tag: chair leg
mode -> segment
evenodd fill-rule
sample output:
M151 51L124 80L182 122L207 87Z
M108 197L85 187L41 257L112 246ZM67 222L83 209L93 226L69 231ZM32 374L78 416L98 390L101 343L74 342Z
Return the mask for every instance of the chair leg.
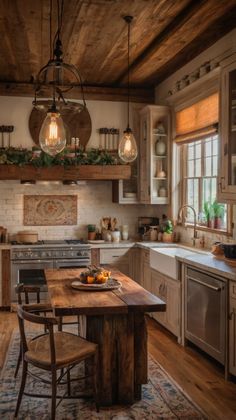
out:
M23 360L23 364L22 375L20 388L18 396L17 403L14 415L14 417L17 417L21 403L23 394L24 392L26 381L27 375L27 371L28 363Z
M94 385L94 389L95 403L97 412L99 412L99 405L100 407L99 400L98 382L98 351L97 351L94 356L93 359L94 359L93 368L93 373Z
M67 374L67 386L68 396L72 395L71 394L71 390L70 377L70 371L68 367Z
M52 370L52 391L51 408L51 420L55 420L56 416L56 402L57 384L57 374L56 370Z
M63 319L60 315L58 322L58 331L62 331L62 321Z
M78 336L80 336L80 317L78 314L77 318L78 328Z
M19 356L18 354L18 356L17 365L15 370L14 377L15 378L17 377L21 361L22 357L22 349L20 344Z

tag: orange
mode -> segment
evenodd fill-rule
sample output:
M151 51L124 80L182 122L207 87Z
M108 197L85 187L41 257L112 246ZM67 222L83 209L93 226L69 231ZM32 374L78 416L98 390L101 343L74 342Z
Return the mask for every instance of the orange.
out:
M98 283L103 283L103 273L99 273L96 275L96 279Z
M95 281L95 277L93 276L87 276L87 283L90 284L94 283Z
M103 276L107 277L108 279L110 277L111 273L110 271L104 270L103 272Z
M109 277L108 276L104 276L103 274L102 281L100 282L105 283L107 282L105 281L107 281Z

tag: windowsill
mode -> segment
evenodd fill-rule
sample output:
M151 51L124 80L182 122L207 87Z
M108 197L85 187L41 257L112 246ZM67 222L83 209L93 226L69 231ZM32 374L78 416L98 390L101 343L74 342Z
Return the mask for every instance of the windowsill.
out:
M199 231L207 232L216 234L228 236L228 237L232 236L232 232L227 232L226 230L220 229L209 228L209 227L202 225L196 225L196 230ZM187 223L184 226L180 224L176 225L179 226L180 226L193 229L194 228L193 224Z

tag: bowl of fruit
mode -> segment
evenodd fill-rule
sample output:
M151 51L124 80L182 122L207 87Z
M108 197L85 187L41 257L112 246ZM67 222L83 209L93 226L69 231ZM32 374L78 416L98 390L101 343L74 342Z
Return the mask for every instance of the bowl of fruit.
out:
M79 290L110 290L117 289L121 287L121 282L111 277L111 272L107 270L102 267L90 267L85 271L81 272L79 279L72 282L72 287Z
M99 267L95 267L97 268L90 268L80 274L80 280L82 284L103 284L107 282L111 275L111 272L104 269L105 268Z

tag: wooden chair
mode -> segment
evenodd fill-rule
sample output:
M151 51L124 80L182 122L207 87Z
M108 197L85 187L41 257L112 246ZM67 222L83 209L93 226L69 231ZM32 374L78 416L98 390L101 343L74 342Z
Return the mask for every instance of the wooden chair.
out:
M41 303L40 294L40 287L36 286L27 286L23 284L19 284L15 287L15 291L17 295L17 300L19 305L26 304L30 304L34 303L35 304L34 308L34 312L32 308L31 311L37 314L43 313L46 317L47 312L52 312L52 309L50 303ZM16 379L18 373L22 357L21 346L20 349L17 363L15 371L14 376Z
M19 305L26 304L38 304L35 306L34 313L38 314L42 313L46 316L50 311L52 314L52 309L49 302L41 303L41 290L39 286L30 286L20 283L15 287L15 291L17 295L17 300ZM76 324L78 329L78 335L80 334L80 330L79 315L76 321L66 321L61 317L58 318L58 330L62 331L63 326L66 325ZM21 347L20 349L17 364L14 376L16 378L18 373L22 357L21 352ZM33 310L30 311L33 312Z
M17 300L19 305L26 304L30 304L35 303L39 304L38 308L40 313L40 305L42 305L42 307L48 306L50 312L51 310L51 306L49 302L41 303L41 290L39 286L32 286L24 285L22 282L15 287L15 291L17 295ZM65 321L66 317L62 318L62 317L59 318L58 327L61 331L62 330L62 326L67 325L77 325L78 329L78 336L80 333L80 323L79 316L77 316L77 320L75 321Z
M71 384L70 373L71 369L83 361L91 358L93 362L93 384L94 394L97 411L99 410L97 378L98 366L98 347L97 345L71 333L60 331L54 331L53 326L59 323L55 317L45 317L26 311L26 306L19 306L17 311L21 338L23 362L22 378L15 411L14 417L17 417L24 392L26 382L27 378L27 374L31 372L28 365L32 365L50 373L48 381L39 377L39 380L51 385L52 394L49 396L51 399L51 419L54 420L56 411L56 399L60 398L61 401L65 396L57 396L57 385L62 383L67 385L67 398L77 398L70 395L70 382ZM26 338L24 320L37 324L45 325L48 332L37 336L32 339ZM40 395L25 393L29 396L40 397ZM84 379L84 377L73 379L74 380ZM84 395L79 395L78 398L84 397ZM31 373L35 377L35 373Z

